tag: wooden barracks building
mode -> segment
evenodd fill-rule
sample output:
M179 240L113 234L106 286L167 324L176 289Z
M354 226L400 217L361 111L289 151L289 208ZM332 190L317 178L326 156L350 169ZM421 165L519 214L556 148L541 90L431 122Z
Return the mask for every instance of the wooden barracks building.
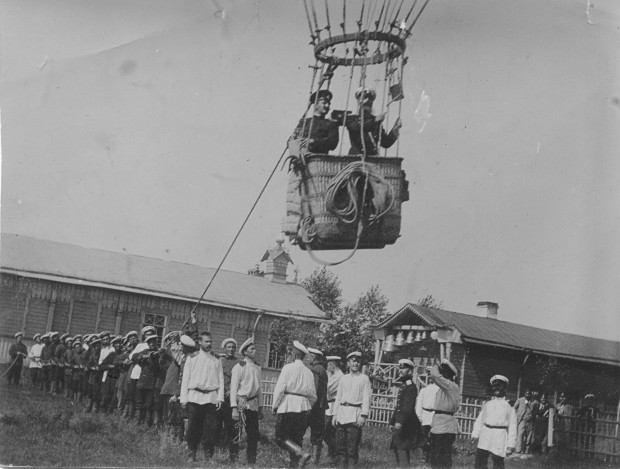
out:
M34 333L54 331L82 334L108 330L116 334L124 334L131 330L139 330L146 325L155 325L160 337L173 330L179 330L216 269L157 259L87 248L12 234L2 234L0 276L0 363L8 362L8 349L17 330L25 333L25 343L30 347ZM311 300L303 287L286 281L286 269L291 260L279 241L274 248L267 251L261 260L265 262L264 273L257 268L245 274L221 269L197 311L199 329L211 331L214 341L214 351L219 352L219 345L224 338L233 337L240 343L255 333L261 365L268 367L270 358L268 334L270 322L279 318L294 318L311 322L322 322L326 316Z

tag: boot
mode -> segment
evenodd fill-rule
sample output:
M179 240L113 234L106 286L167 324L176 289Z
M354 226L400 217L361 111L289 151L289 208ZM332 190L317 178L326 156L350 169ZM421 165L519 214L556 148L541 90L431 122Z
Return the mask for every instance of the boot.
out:
M298 458L299 462L299 467L302 468L306 465L311 458L311 454L303 452L302 448L290 440L285 440L284 444L289 452L290 452L292 456Z
M322 445L313 445L312 448L312 460L313 464L318 465L320 460Z
M143 425L145 421L146 411L146 409L140 409L139 414L138 425Z

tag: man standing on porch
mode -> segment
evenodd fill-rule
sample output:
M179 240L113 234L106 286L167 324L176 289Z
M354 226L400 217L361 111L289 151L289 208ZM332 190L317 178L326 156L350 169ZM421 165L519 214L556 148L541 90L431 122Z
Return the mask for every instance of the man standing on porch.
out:
M432 468L450 468L452 464L452 446L458 431L458 423L455 414L459 408L460 394L459 386L455 382L457 371L456 367L445 358L440 365L431 367L430 375L439 388L435 396L434 413L430 433L431 449L430 460Z

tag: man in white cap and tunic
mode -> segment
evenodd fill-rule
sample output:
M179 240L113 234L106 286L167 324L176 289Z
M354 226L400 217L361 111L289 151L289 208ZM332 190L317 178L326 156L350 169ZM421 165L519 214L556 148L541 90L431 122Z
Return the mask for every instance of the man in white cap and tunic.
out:
M304 453L302 449L303 436L306 430L308 413L317 399L313 373L304 365L303 359L309 352L307 348L298 341L294 341L292 351L291 351L294 361L285 365L282 369L275 387L273 397L273 411L276 415L275 436L277 445L288 451L290 455L290 467L304 466L312 456L308 453Z
M238 363L232 368L230 388L230 403L232 410L232 419L236 424L235 433L230 445L230 461L237 461L241 432L245 430L247 437L247 461L250 466L256 463L258 441L260 436L259 431L261 392L261 368L255 362L257 351L252 336L241 345L240 352L244 357L243 361Z
M439 388L435 396L434 413L430 433L431 449L430 460L432 468L450 468L452 464L452 445L459 431L457 419L454 414L458 411L460 400L460 390L455 380L458 374L455 366L445 358L440 365L431 367L430 375Z
M332 422L336 428L336 438L339 456L344 467L357 467L359 458L359 446L362 436L362 431L370 412L372 389L369 377L361 371L361 364L362 354L358 350L347 355L347 361L349 372L341 378L338 389L334 406Z
M188 410L188 418L187 439L189 454L188 462L195 462L198 444L202 442L205 458L210 459L214 454L217 413L224 401L224 379L221 361L211 352L212 340L210 333L205 331L199 334L199 350L189 355L185 362L182 377L180 396L180 402L183 408Z
M493 462L493 469L504 469L504 458L514 452L517 438L517 418L514 410L505 397L506 391L509 381L504 375L494 375L490 380L494 398L484 403L474 425L471 437L472 444L477 444L475 465L476 469L486 468L489 456Z
M336 431L335 427L332 423L334 405L340 380L344 375L341 369L341 357L336 355L326 356L327 362L328 383L327 386L327 396L328 408L325 412L325 421L324 440L328 448L328 455L333 461L337 456L336 437Z
M29 366L31 378L31 381L35 389L39 388L41 376L41 370L42 366L41 361L41 352L43 345L41 342L41 335L42 334L38 333L33 336L34 343L30 349L28 356L29 358Z

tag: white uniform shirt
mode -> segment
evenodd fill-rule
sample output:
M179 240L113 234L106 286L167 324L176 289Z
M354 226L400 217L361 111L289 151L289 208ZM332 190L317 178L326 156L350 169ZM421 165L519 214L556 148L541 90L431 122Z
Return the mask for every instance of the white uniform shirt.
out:
M114 347L111 345L104 347L101 348L99 360L99 365L101 365L105 358L111 353L115 351ZM102 375L101 381L105 383L107 378L108 372L108 370L105 370Z
M483 405L482 409L475 422L472 433L472 438L479 438L478 444L478 448L486 450L500 457L505 457L507 447L515 448L517 437L517 419L515 411L504 397L500 398L495 397ZM503 428L490 428L492 427L505 427Z
M298 413L310 410L317 398L313 373L305 365L302 360L297 359L292 363L287 364L283 367L275 387L273 397L273 409L277 408L277 413Z
M137 344L133 351L128 355L130 360L133 356L146 350L149 348L147 343L142 342ZM131 372L130 379L136 380L140 378L141 370L141 366L135 363Z
M34 343L31 348L28 356L30 360L29 368L42 368L42 364L40 360L41 356L41 352L44 345L41 343Z
M336 368L334 372L330 374L328 378L327 393L327 398L329 407L326 409L325 414L327 416L332 416L336 397L339 384L344 374L339 368Z
M460 396L460 391L459 387L455 382L445 378L435 371L437 368L432 368L431 373L435 382L439 388L435 396L434 410L439 411L448 412L452 414L434 412L430 431L434 434L441 434L450 433L459 434L457 418L453 415L459 410Z
M238 396L242 396L253 399L246 401L246 409L258 412L261 400L261 367L249 361L246 361L244 365L237 364L232 368L231 375L230 400L231 407L238 407Z
M182 405L190 402L202 405L205 404L217 404L218 401L224 402L225 396L223 368L220 360L209 352L201 351L191 354L187 358L184 367L180 395L180 401Z
M435 403L435 397L439 388L435 383L431 383L420 390L416 403L416 413L420 421L422 426L431 426L434 413L433 411Z
M333 411L337 423L342 424L356 423L360 415L368 417L370 408L372 389L369 377L365 374L359 372L355 374L348 373L342 377L339 384ZM344 405L346 404L354 404L352 405Z

